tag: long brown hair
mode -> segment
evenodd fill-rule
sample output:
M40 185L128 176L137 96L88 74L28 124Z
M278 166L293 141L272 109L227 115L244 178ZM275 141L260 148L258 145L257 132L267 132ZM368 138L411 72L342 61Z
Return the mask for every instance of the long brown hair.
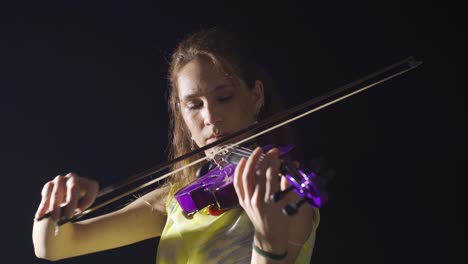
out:
M192 144L190 133L183 120L180 110L177 81L177 77L180 70L188 63L196 58L206 58L216 67L228 76L229 76L235 87L240 83L244 83L249 89L253 88L256 80L262 81L264 88L264 104L257 118L260 120L276 112L281 110L281 105L274 91L272 82L263 67L257 62L255 57L248 45L246 35L237 30L222 28L210 28L201 30L186 36L177 46L171 57L168 74L169 88L168 94L170 127L169 136L169 159L173 159L191 151ZM199 166L192 166L179 173L174 174L170 180L171 183L179 183L184 186L195 179L195 173ZM292 143L292 133L287 129L283 129L275 133L270 134L263 140L278 144ZM179 168L188 164L195 160L203 157L203 153L174 165L173 169Z

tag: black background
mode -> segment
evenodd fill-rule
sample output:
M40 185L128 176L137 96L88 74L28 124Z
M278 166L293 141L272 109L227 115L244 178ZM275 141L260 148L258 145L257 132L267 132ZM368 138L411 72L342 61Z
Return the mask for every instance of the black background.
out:
M247 28L260 61L266 65L278 84L288 107L364 76L380 68L412 55L424 62L420 67L386 83L331 106L293 124L302 145L309 153L324 158L338 173L328 187L330 201L321 211L322 218L312 261L316 263L445 263L453 260L462 247L463 228L460 216L461 183L457 179L463 175L461 166L465 153L462 128L466 106L461 94L467 87L462 79L461 48L466 46L461 7L420 1L323 1L307 3L292 1L273 3L224 1L162 4L148 1L117 2L39 1L0 5L0 68L2 207L2 258L9 263L47 263L34 256L31 238L32 219L39 202L42 185L59 173L77 171L83 175L96 178L106 185L153 166L165 160L168 124L165 98L167 59L178 40L185 34L202 27L231 24ZM156 238L122 248L61 261L66 263L154 263L157 243Z

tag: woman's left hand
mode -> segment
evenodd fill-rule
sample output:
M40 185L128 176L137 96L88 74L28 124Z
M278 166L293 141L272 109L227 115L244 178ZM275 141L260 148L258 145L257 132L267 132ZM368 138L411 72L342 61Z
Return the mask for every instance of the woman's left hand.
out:
M241 205L253 224L255 232L254 243L259 247L269 252L281 253L286 251L289 232L290 219L282 213L282 208L286 205L287 201L272 202L269 197L280 189L284 190L287 186L286 178L278 176L281 161L279 158L279 152L277 148L271 150L264 154L263 160L259 161L263 151L258 146L247 160L242 159L236 168L234 179L234 185Z

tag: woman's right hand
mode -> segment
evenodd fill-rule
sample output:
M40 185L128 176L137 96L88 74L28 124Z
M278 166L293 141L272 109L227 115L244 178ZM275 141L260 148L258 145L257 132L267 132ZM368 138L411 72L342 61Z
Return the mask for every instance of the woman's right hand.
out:
M97 181L91 179L78 176L76 173L68 173L66 176L58 175L53 180L46 183L41 191L42 199L36 213L35 218L40 220L45 214L50 212L52 220L56 221L63 217L70 218L75 214L83 211L90 206L95 200L99 190L99 185Z

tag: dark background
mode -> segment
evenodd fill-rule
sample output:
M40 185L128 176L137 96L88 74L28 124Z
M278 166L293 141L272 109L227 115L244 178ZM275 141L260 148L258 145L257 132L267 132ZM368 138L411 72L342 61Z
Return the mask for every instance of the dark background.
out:
M33 215L39 203L42 185L59 173L73 171L99 179L104 186L164 161L167 141L167 119L165 99L167 59L177 41L185 34L202 27L231 24L245 28L251 37L260 62L265 64L277 82L288 107L354 80L411 55L424 62L422 66L386 83L331 106L293 124L302 145L310 155L323 158L338 173L328 187L329 203L320 211L322 216L313 257L313 263L445 263L453 260L462 247L465 228L460 217L461 187L458 177L463 176L461 166L465 153L462 128L465 118L466 105L461 95L466 88L466 82L462 81L461 48L466 46L461 6L415 1L319 1L305 4L293 1L273 3L204 2L161 4L148 1L118 2L39 1L0 5L0 77L2 210L2 263L47 263L34 257L31 236ZM157 240L149 240L131 246L61 261L61 263L154 263Z

